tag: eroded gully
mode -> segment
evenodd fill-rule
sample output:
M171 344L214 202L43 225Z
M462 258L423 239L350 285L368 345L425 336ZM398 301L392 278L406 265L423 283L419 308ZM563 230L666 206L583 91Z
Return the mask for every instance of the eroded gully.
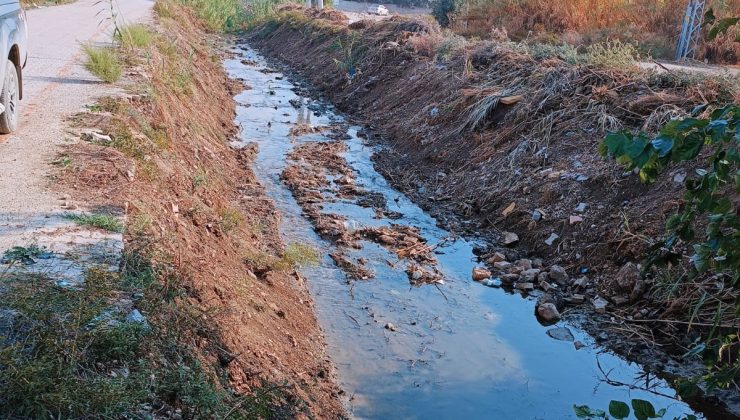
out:
M686 404L673 398L677 393L658 377L596 345L595 340L577 327L563 322L545 328L534 316L535 300L504 289L489 287L471 280L472 269L480 265L473 251L476 239L453 237L399 191L393 189L373 167L371 156L382 151L366 145L352 125L327 103L310 98L299 82L272 68L258 53L245 45L238 45L224 65L230 75L251 87L237 95L237 122L242 131L235 147L256 143L259 149L253 168L282 215L281 232L286 243L308 244L321 251L320 264L301 268L315 300L317 316L327 336L329 352L337 368L340 384L346 394L349 414L358 418L445 418L556 419L575 418L574 404L606 409L610 400L644 399L667 411L665 419L693 412ZM349 233L375 227L410 226L416 229L435 259L432 269L442 282L410 286L412 261L404 261L384 243L359 236L353 246L344 246L314 232L316 221L309 218L281 177L287 166L308 164L290 153L313 142L344 142L341 156L350 169L354 186L384 201L385 211L359 204L357 196L340 194L340 177L327 174L319 213L337 217ZM340 249L350 261L360 261L373 276L365 281L353 278L330 257ZM297 135L296 126L310 127ZM585 344L579 350L574 342Z

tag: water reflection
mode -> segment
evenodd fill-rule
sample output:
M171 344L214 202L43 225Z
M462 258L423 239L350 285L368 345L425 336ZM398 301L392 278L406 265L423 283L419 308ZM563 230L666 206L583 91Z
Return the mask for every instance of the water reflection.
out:
M534 317L534 301L471 282L470 273L477 264L473 251L474 242L454 237L436 225L435 221L401 193L393 189L374 168L371 159L373 152L357 135L358 127L348 127L347 151L344 157L356 173L357 184L383 195L399 219L385 219L351 201L339 198L325 205L323 211L345 215L352 227L398 223L418 227L430 246L438 246L436 255L446 283L440 287L410 288L403 264L385 249L371 242L363 242L363 249L351 251L353 257L365 257L377 277L367 282L349 282L328 256L316 267L303 269L316 303L317 316L327 335L329 351L339 371L342 386L349 396L353 415L363 418L449 418L550 419L574 418L573 403L605 407L611 399L643 398L668 409L667 418L690 411L686 405L669 398L676 393L661 380L650 376L651 389L661 395L628 384L645 373L638 367L598 348L586 333L566 324L575 339L587 345L578 351L572 342L552 339ZM253 49L234 49L241 57L224 62L231 75L246 80L252 88L237 95L237 121L241 127L242 144L257 142L259 150L254 169L284 217L280 228L287 242L313 243L326 255L334 248L317 237L287 188L279 180L287 154L297 142L329 140L318 133L291 139L290 131L296 124L327 125L347 122L329 108L322 111L313 106L316 102L295 92L296 87L281 74L264 70L270 67ZM383 328L388 322L396 325L396 332ZM604 381L604 372L609 372L609 381Z

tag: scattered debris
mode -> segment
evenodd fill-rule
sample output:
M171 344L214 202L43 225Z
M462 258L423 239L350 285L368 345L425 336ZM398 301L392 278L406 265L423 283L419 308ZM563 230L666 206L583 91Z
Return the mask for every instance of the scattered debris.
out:
M546 245L551 246L552 246L554 242L558 239L559 239L559 235L558 235L555 233L551 233L549 237L544 241Z

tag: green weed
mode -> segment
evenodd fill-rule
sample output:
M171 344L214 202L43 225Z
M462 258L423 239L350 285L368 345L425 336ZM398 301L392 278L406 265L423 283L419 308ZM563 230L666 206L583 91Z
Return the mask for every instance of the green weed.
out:
M225 208L220 212L221 220L221 227L225 233L229 233L236 229L243 223L244 219L242 213L238 210L231 208Z
M18 262L25 264L32 264L38 259L46 258L51 255L49 251L35 244L33 244L26 247L20 246L15 246L6 251L0 261L0 263L7 264Z
M122 233L124 229L122 222L117 217L107 214L68 214L64 217L80 225L93 227L116 233Z
M120 30L114 38L124 47L130 49L147 47L153 42L154 34L146 25L140 24L132 24L120 28Z
M89 45L83 45L83 50L87 56L85 67L94 75L108 83L113 83L119 80L122 75L123 71L117 51L113 48L109 47L97 47Z
M292 267L308 266L317 265L319 261L320 256L317 250L313 247L309 245L298 243L291 243L286 246L283 257L283 261L288 265Z

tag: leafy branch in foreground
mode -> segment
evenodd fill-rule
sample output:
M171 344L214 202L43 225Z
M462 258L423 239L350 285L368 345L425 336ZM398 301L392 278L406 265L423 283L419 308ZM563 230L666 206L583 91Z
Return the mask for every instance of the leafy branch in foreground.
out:
M666 225L667 234L649 249L644 271L656 266L670 267L680 264L684 248L689 244L693 249L688 272L681 279L688 282L700 275L711 275L724 288L735 293L735 312L740 314L740 299L738 295L740 272L740 223L737 212L737 196L740 192L740 176L738 146L740 142L740 106L729 105L712 111L705 119L698 116L705 110L703 106L694 110L692 117L668 122L653 139L642 133L635 135L629 132L614 133L607 136L600 146L601 154L613 156L630 170L638 170L642 182L652 182L672 162L689 162L706 155L703 167L695 169L695 175L686 179L684 201L681 211L668 218ZM688 355L702 355L709 372L703 379L709 390L715 387L727 388L732 385L740 372L739 353L736 334L714 338L719 329L713 328L706 341L719 344L708 345L700 342ZM698 235L695 228L703 223L707 224L704 233ZM696 390L696 380L682 390ZM721 314L718 308L717 325ZM700 222L696 220L701 216L704 220Z
M606 411L598 409L593 409L586 405L574 405L573 408L575 413L578 418L593 419L607 419L612 418L620 420L629 418L632 413L637 420L659 419L664 418L667 410L664 408L656 411L654 407L649 401L638 399L631 399L632 412L630 406L625 402L614 400L610 401L608 409L608 415ZM684 415L680 417L674 417L673 420L695 420L698 418L693 415Z
M670 217L666 224L667 236L651 248L646 267L657 264L665 265L678 263L682 254L677 249L682 241L693 245L694 253L691 260L694 271L689 274L693 276L711 270L724 275L729 286L736 288L740 271L740 236L737 231L740 226L731 194L740 192L740 180L738 146L740 142L740 106L730 105L713 111L707 119L693 117L680 120L673 120L666 124L655 138L649 139L644 132L635 136L628 132L615 133L607 136L600 148L601 154L613 156L630 170L639 170L640 179L644 182L653 182L664 168L671 162L682 162L691 161L698 157L706 147L712 149L705 168L695 169L696 176L687 178L685 185L684 205L682 211ZM705 233L698 239L695 230L695 220L702 215L706 215L707 227ZM736 309L740 310L740 302L736 302ZM702 110L696 109L694 115Z

